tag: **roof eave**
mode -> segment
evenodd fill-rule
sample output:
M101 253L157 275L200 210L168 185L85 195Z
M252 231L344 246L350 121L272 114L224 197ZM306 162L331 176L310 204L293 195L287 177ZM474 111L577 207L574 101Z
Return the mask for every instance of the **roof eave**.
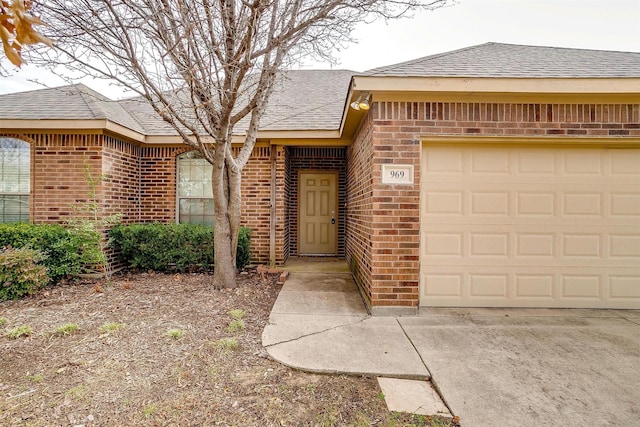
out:
M41 132L45 131L70 132L90 131L101 132L107 132L118 135L137 142L142 143L145 139L145 135L139 132L106 119L7 119L0 119L0 131L6 132L17 131L21 132L30 131Z
M483 77L423 77L401 76L353 76L353 89L359 91L377 92L381 91L392 92L429 92L436 93L440 92L487 93L536 93L559 94L591 94L595 93L618 94L640 94L640 77L618 78L518 78Z

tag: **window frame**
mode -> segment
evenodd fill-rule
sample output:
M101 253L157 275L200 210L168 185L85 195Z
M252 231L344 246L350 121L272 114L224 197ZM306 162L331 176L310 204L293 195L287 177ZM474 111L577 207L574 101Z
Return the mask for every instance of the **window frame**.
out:
M23 151L27 153L27 166L21 165L20 158L18 157L18 178L22 180L24 176L28 177L27 185L28 191L14 191L16 192L4 191L0 186L0 198L4 199L0 206L0 223L31 223L32 191L32 183L33 179L32 174L32 145L28 142L18 138L9 136L0 136L0 151L3 155L0 156L0 175L1 181L6 182L4 180L4 151L7 147L4 146L5 141L13 141L17 143L16 147L19 151L18 156L21 156ZM26 204L26 218L21 207L18 214L19 221L6 221L4 200L8 197L15 197L19 204ZM23 169L26 168L26 174ZM26 198L26 202L22 199Z
M181 200L187 200L210 201L213 205L213 193L206 197L181 196L180 192L181 188L181 182L180 178L181 174L181 168L184 167L181 163L182 160L204 160L204 165L209 171L209 186L211 181L210 179L212 170L212 165L206 161L202 155L196 150L192 150L181 153L176 156L176 183L175 194L176 200L175 219L176 223L196 223L191 221L181 221ZM213 208L211 214L206 216L204 212L201 216L204 222L200 222L197 224L209 225L213 226L215 220ZM211 218L211 223L204 221L209 215Z

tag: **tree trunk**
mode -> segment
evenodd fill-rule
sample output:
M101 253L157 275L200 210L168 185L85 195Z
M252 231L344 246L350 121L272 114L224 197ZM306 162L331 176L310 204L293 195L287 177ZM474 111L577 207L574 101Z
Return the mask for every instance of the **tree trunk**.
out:
M214 160L212 175L212 181L214 204L214 265L213 286L219 289L227 287L232 288L237 288L235 260L235 245L237 245L238 227L232 219L235 215L228 209L235 204L229 202L235 198L240 199L239 186L234 185L236 178L228 176L229 170L225 165L224 156L224 150L217 150Z
M234 265L236 261L239 232L241 217L241 172L235 171L231 168L227 166L228 182L228 199L229 201L228 212L230 224L232 257Z

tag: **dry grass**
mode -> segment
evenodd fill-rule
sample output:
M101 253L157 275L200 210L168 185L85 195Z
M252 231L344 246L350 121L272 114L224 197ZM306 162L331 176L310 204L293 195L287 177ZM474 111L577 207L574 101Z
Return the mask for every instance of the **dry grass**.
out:
M241 275L241 286L236 289L214 290L207 275L178 275L140 274L116 277L111 285L93 282L69 284L46 290L28 299L0 303L0 312L6 321L0 345L0 425L42 426L83 424L87 426L146 425L199 426L203 425L274 426L394 426L429 425L427 419L388 412L374 378L315 375L289 369L270 359L262 347L260 337L279 289L275 284L276 276L262 282L259 274ZM32 330L31 335L13 339L6 336L7 331L28 324ZM51 334L62 325L77 325L72 334ZM233 320L243 320L244 327L228 328ZM97 284L103 292L95 292Z

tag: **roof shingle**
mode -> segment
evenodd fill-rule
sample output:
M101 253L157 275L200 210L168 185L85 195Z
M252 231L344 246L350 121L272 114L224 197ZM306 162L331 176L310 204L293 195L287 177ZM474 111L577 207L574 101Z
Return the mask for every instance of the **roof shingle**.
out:
M364 72L363 75L372 76L442 77L523 78L640 78L640 53L533 46L517 45L491 42L454 51L429 56L397 64L377 68Z
M488 43L371 70L359 75L370 76L517 78L640 78L640 53L513 45L498 43ZM145 135L177 135L176 131L156 114L148 103L140 97L113 101L81 84L19 93L0 95L0 119L55 120L105 119ZM261 131L336 130L340 127L351 78L357 73L346 70L289 70L281 73L260 126ZM249 118L244 118L235 128L235 134L244 134Z
M0 114L2 119L49 120L78 120L105 119L138 132L143 132L143 127L116 101L111 100L82 84L77 84L55 88L50 88L19 93L8 94L0 96L0 103L1 107Z

